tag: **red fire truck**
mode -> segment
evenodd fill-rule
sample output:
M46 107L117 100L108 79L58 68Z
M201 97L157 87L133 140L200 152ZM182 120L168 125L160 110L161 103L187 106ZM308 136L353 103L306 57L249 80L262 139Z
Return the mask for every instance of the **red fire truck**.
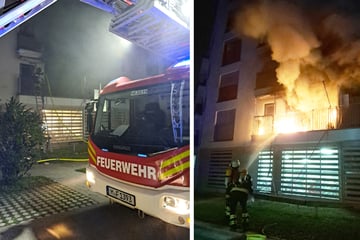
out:
M99 96L94 124L88 142L89 164L86 171L87 185L92 191L98 192L108 197L110 201L117 202L172 224L188 228L190 223L190 201L189 187L190 183L189 120L189 61L183 61L168 68L165 73L140 80L130 80L124 76L112 81L103 88Z

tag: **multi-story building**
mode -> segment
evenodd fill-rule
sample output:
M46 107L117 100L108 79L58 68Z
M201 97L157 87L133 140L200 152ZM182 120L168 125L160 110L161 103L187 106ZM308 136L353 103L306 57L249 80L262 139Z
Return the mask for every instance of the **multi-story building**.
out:
M84 118L85 114L84 109L86 99L54 97L49 92L49 87L43 55L43 49L41 45L31 33L26 33L18 28L0 38L1 63L0 67L1 83L0 91L1 99L0 105L5 104L11 97L15 97L29 108L40 113L46 127L46 133L50 140L50 143L60 143L77 142L82 141L86 132L86 126Z
M199 82L203 83L195 94L195 109L203 109L195 112L195 132L199 134L195 147L196 158L195 167L195 195L207 192L224 192L225 169L232 159L240 159L242 168L247 168L252 177L256 193L284 197L323 200L345 203L360 203L360 92L354 87L338 87L335 92L327 81L312 81L308 87L316 90L315 95L309 95L295 107L287 92L289 88L278 80L279 62L273 59L273 50L268 42L231 31L236 10L242 1L218 1L217 11L209 54L209 59L205 59ZM294 91L305 94L306 90L296 85Z

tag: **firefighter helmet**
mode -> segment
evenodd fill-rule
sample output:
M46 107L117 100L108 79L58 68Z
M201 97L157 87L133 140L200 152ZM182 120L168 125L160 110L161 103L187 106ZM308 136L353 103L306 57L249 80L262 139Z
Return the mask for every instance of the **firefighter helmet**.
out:
M230 164L230 165L232 168L236 168L240 167L240 160L232 160Z

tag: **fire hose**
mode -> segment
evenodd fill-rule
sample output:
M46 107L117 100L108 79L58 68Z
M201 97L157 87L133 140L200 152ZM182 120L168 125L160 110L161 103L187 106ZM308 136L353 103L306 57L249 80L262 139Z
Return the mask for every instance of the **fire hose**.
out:
M80 162L84 162L88 161L88 158L81 159L69 158L50 158L48 159L42 159L37 161L37 163L42 163L50 161L67 161Z

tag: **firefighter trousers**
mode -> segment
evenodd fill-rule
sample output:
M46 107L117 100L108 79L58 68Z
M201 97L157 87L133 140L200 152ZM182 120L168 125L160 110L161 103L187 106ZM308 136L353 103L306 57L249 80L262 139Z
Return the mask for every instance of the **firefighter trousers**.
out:
M229 220L230 214L230 189L231 188L227 187L225 193L225 215L227 220Z
M242 215L241 220L242 226L245 230L246 229L248 225L249 219L247 208L248 193L247 193L243 191L231 191L230 193L230 197L229 201L230 205L230 215L229 224L231 228L236 228L237 224L237 216L236 212L238 203L240 204Z

